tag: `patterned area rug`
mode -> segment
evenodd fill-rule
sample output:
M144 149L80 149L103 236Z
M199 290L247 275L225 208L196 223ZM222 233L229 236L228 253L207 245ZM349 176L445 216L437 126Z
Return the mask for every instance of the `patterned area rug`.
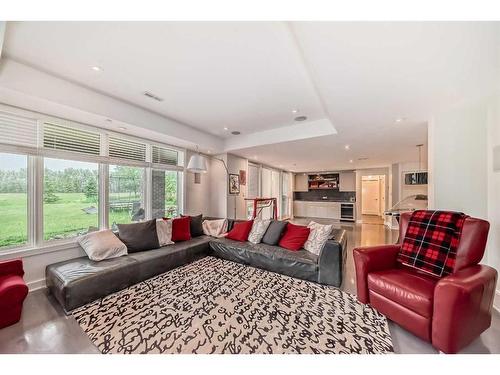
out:
M72 312L78 323L102 353L393 353L393 347L386 318L368 306L357 302L356 297L333 287L329 287L211 257L207 257L150 279L77 309Z

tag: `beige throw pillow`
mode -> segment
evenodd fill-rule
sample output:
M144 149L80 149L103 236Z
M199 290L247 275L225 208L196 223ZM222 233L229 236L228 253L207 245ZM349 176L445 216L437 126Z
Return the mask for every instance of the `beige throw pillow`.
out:
M127 246L121 241L118 238L112 231L108 229L89 233L78 238L78 242L91 260L98 261L127 255Z
M259 218L255 218L252 227L251 231L248 238L248 241L252 243L256 244L260 243L270 224L271 220L263 220Z
M159 244L161 247L174 244L172 240L172 220L168 220L158 219L156 221L156 227Z
M321 250L325 244L329 237L333 229L333 225L324 225L311 221L308 226L310 233L307 240L304 245L304 249L314 254L319 256Z

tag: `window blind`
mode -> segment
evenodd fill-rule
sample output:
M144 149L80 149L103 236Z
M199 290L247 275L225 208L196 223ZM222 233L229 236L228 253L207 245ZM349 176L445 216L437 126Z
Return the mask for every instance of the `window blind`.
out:
M47 149L73 152L91 155L100 155L100 134L83 130L76 128L58 125L50 123L44 123L43 130L43 147Z
M259 197L259 167L251 164L249 164L248 169L248 175L247 179L248 189L248 193L247 191L248 198L252 198L251 199Z
M0 143L12 145L37 148L37 121L34 119L17 115L11 114L7 112L0 111Z
M152 147L152 163L168 165L174 165L174 166L178 165L178 152L175 150L154 145Z
M146 162L146 144L144 143L133 141L125 138L121 138L113 136L109 136L109 156L112 158L129 160L142 162Z

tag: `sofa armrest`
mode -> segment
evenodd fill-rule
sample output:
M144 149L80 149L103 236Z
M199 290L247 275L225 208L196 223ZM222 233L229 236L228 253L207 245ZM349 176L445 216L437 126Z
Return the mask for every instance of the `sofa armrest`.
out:
M434 302L432 328L432 344L444 353L455 353L470 343L486 329L491 325L491 313L497 279L497 270L484 265L475 265L461 270L449 276L443 278L438 282L434 291Z
M322 284L331 285L338 287L341 287L346 260L347 237L345 230L339 230L336 235L334 240L328 240L323 247L320 252L318 260L318 282Z
M353 254L356 273L357 295L359 301L363 303L368 303L369 299L367 279L369 273L394 268L396 264L397 255L400 249L400 244L394 245L385 245L369 247L361 247L353 249Z
M4 261L0 261L0 276L13 275L21 276L21 278L24 274L23 265L22 259L9 259L11 260Z

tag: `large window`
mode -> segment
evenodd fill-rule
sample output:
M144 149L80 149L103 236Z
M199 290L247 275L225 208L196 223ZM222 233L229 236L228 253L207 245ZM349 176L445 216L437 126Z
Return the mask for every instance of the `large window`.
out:
M58 240L73 239L88 232L105 228L117 229L117 224L137 222L151 218L179 216L182 212L184 151L172 147L136 137L115 133L109 130L29 112L0 104L0 249L6 253L11 247L43 247Z
M125 224L140 221L145 219L144 191L145 168L126 166L110 165L109 170L109 221L111 229L116 229L116 224Z
M179 211L180 195L178 189L180 178L180 172L160 170L152 170L152 194L151 198L152 206L152 218L173 217L177 216L181 213Z
M26 243L28 238L27 232L27 209L28 205L27 182L27 156L10 154L0 153L0 248L14 246L22 245Z
M77 236L99 228L98 203L99 199L98 182L98 164L45 158L44 163L43 215L44 219L44 240L60 239Z

